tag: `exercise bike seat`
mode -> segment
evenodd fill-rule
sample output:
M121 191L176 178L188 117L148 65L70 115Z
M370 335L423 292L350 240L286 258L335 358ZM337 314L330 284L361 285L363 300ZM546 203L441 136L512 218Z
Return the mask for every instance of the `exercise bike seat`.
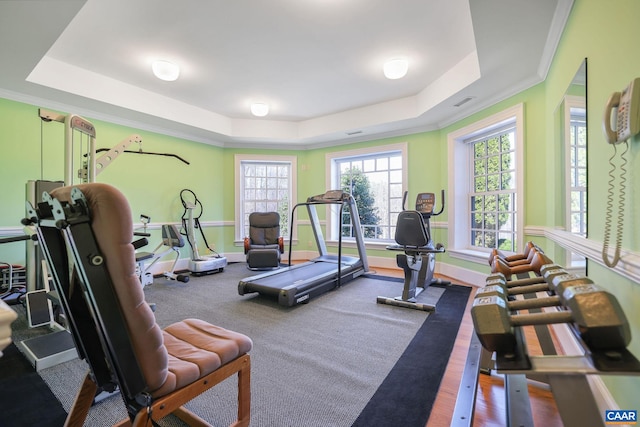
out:
M426 253L441 253L445 252L443 244L438 244L434 247L429 234L425 226L423 218L419 211L406 210L399 213L396 227L395 238L396 244L387 246L386 250L402 251L406 253L415 255Z

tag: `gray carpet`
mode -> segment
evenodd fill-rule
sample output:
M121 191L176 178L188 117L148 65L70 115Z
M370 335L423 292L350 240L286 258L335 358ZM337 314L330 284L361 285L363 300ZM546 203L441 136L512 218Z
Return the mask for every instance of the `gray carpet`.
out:
M253 339L252 362L252 426L287 426L306 427L349 426L353 423L428 316L423 312L376 304L377 295L393 296L401 294L402 283L361 277L315 299L306 304L288 308L279 306L275 300L257 294L241 296L237 295L237 284L240 279L253 274L242 264L231 264L221 274L192 278L187 284L159 278L145 289L146 300L157 304L156 317L161 327L191 316L246 334ZM234 376L193 401L188 407L214 425L227 426L236 418L236 380ZM76 360L43 370L39 373L68 411L87 368L84 362ZM109 426L126 416L118 394L93 405L86 426ZM420 297L421 302L435 303L444 292L443 288L430 287ZM181 425L177 419L169 419L159 424L167 426Z

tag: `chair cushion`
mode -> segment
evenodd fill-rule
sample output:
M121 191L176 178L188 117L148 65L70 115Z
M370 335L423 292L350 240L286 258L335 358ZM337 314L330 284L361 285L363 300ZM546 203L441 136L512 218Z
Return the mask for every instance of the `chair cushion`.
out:
M261 249L263 248L252 249L247 253L246 257L246 261L249 268L273 268L279 266L280 258L280 252L276 244L275 248L269 248Z
M254 212L249 215L249 220L250 226L249 235L252 245L258 245L277 244L280 233L280 229L279 225L280 221L280 215L276 212Z
M169 374L166 381L161 388L152 391L153 397L160 397L178 388L185 386L210 373L241 355L249 352L252 347L252 340L244 335L208 323L198 319L186 319L166 327L163 332L164 342L169 354Z

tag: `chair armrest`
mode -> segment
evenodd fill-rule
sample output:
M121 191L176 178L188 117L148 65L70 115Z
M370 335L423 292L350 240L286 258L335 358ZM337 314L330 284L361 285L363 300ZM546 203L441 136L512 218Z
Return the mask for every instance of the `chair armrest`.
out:
M284 240L282 236L278 237L278 244L280 252L280 253L284 253Z
M244 251L245 255L247 254L250 249L250 245L251 246L249 237L245 237L244 240Z

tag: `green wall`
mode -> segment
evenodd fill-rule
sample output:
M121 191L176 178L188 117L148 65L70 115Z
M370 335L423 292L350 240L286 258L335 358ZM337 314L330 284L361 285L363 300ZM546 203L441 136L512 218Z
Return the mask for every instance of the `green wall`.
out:
M87 117L96 127L96 147L101 148L111 148L131 135L138 134L142 139L144 152L169 153L176 154L188 161L188 165L172 157L131 154L125 153L101 172L97 177L97 181L111 184L119 188L126 196L130 202L134 223L138 223L140 214L149 215L153 223L159 224L180 221L184 211L179 196L180 191L185 188L192 189L203 204L204 214L200 221L220 221L223 217L224 198L219 190L225 180L223 149L154 133L111 124ZM25 198L25 185L28 180L64 180L64 125L56 122L44 123L38 116L38 107L0 98L0 135L3 152L0 178L6 192L0 217L0 227L20 227L20 219L24 216ZM18 243L0 246L0 259L15 262L23 262L25 245ZM207 230L209 242L217 244L222 241L222 228L214 227ZM151 246L161 241L160 230L154 230L150 239ZM138 145L132 144L128 150L138 150Z
M611 92L622 90L632 78L640 76L640 56L635 54L640 36L640 2L636 0L576 0L545 81L441 130L333 147L300 151L282 150L251 150L216 147L93 120L98 130L98 147L110 147L135 131L143 137L145 151L176 153L190 162L188 166L169 158L129 155L115 161L97 180L114 184L122 190L131 202L134 221L142 213L150 215L153 223L178 222L183 211L177 194L185 187L194 190L205 207L201 220L232 224L235 217L234 154L245 153L296 155L298 166L297 196L299 201L325 190L325 153L407 141L409 151L408 190L413 194L422 190L437 191L448 186L447 134L518 103L525 105L525 198L525 227L552 228L563 225L557 209L563 204L561 152L554 115L571 80L583 59L588 57L589 225L590 240L598 244L602 243L608 174L608 160L613 150L605 141L601 129L603 107ZM0 228L18 227L24 211L24 185L30 179L62 180L62 124L42 123L37 116L37 106L0 99L0 143L3 149L0 176L5 192L0 213ZM640 286L595 262L589 262L589 276L618 296L632 325L633 340L631 350L640 356ZM634 253L640 252L640 223L637 219L640 187L640 138L632 140L628 158L627 219L623 247ZM621 408L638 408L637 397L640 393L640 379L605 376L606 383ZM234 244L234 230L230 224L206 228L207 238L221 253L241 252ZM17 262L23 259L23 245L14 243L0 248L0 259ZM452 258L446 254L438 261L484 273L487 266ZM559 248L542 236L533 236L553 257ZM306 242L312 238L307 226L299 228L300 249L306 249ZM447 230L436 228L434 239L447 245ZM370 256L391 256L383 250L371 250ZM447 210L437 221L447 223ZM41 170L41 154L45 164Z
M577 0L574 5L550 71L545 82L547 117L551 117L573 75L584 58L588 60L588 161L589 239L601 245L603 239L609 165L608 160L613 153L612 147L605 142L601 124L606 101L612 92L622 90L633 78L640 77L640 57L634 54L640 35L638 20L640 13L640 2L633 0L616 0L608 3L595 0ZM640 286L596 262L589 262L589 276L598 284L608 289L617 296L632 326L633 339L629 350L640 356ZM634 253L640 252L640 223L637 219L640 184L640 176L637 172L639 163L640 138L636 137L629 143L626 208L626 222L622 247ZM603 377L620 408L637 409L640 390L640 380L635 377ZM553 128L547 124L547 150L554 151ZM547 217L553 217L553 208L549 206ZM550 181L548 188L556 188ZM559 201L557 192L554 198Z

